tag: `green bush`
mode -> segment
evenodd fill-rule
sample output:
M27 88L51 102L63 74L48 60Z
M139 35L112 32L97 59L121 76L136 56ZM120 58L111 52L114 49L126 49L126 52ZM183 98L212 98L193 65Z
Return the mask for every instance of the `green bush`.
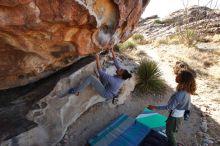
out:
M126 42L117 44L117 47L120 49L135 49L137 46L137 44L133 42L130 41Z
M156 63L153 61L147 59L142 59L144 60L141 60L139 68L138 66L137 74L138 78L137 82L136 89L142 93L148 93L161 94L165 92L166 88L165 81L161 79L161 76L162 74L158 67L157 63Z
M156 24L165 24L167 22L163 21L162 21L158 19L154 21Z
M138 41L144 40L144 36L141 34L135 34L132 36L133 40Z
M142 45L149 44L150 43L148 39L147 41L144 37L144 35L140 34L134 34L132 37L133 40L138 44Z
M128 48L133 49L137 47L137 44L133 42L129 42L131 41L127 42L126 41L125 48Z

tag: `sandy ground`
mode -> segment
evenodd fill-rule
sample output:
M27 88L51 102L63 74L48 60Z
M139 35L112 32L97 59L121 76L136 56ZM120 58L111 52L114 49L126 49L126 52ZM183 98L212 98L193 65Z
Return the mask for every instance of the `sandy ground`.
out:
M81 146L86 145L88 139L92 137L120 114L125 113L134 117L138 115L143 109L145 107L150 104L157 104L166 103L170 96L174 93L176 84L174 80L175 77L172 68L177 60L181 60L186 61L198 74L197 80L198 96L192 96L192 108L190 120L184 123L182 128L178 134L177 139L187 146L204 145L204 139L208 137L215 143L212 145L220 145L220 80L220 61L219 44L215 45L216 49L210 50L187 48L181 45L163 45L155 46L150 44L150 45L139 46L135 51L129 51L129 56L133 56L133 60L137 61L143 57L149 57L158 62L163 73L163 77L166 81L168 86L167 92L163 96L145 95L139 95L134 91L128 98L124 105L121 105L114 108L110 107L108 103L101 103L94 106L85 113L74 123L69 127L63 139L56 145L69 146ZM205 120L208 125L208 132L201 131L201 122ZM167 111L157 111L163 114L167 116Z

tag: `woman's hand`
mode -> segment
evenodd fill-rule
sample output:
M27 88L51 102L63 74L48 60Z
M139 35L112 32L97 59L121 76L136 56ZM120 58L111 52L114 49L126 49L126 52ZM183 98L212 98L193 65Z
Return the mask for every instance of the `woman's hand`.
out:
M152 110L156 109L156 106L152 105L148 105L147 109L148 107L148 109Z

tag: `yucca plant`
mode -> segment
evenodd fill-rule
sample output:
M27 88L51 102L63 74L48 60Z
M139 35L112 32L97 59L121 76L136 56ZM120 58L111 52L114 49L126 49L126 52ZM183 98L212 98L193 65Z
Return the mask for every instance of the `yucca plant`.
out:
M157 63L148 59L144 59L140 61L140 66L138 67L137 74L138 79L137 82L136 89L142 93L148 93L161 94L164 92L165 92L166 87L165 82L161 77L162 74L158 67Z

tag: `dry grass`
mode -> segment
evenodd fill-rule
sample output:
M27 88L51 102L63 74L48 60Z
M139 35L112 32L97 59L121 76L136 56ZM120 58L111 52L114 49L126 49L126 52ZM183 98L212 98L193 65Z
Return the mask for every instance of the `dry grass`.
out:
M154 46L157 47L161 45L177 44L179 44L179 40L178 36L174 35L170 35L170 36L165 37L154 40L155 41L152 40Z
M168 38L158 38L160 39L152 40L152 43L155 48L156 47L160 46L161 45L168 45L169 43L167 39Z
M220 34L216 34L212 37L212 41L215 42L220 42Z
M143 45L150 44L152 42L149 40L143 39L145 40L139 40L141 41L137 42L138 44Z
M219 42L220 44L220 35L217 34L213 36L208 36L202 35L200 36L195 32L191 30L186 30L188 31L180 32L167 36L168 37L165 37L154 40L151 41L156 47L160 45L177 44L182 44L189 48L196 47L197 44L200 43L208 43L212 42L217 43Z
M207 35L202 38L200 36L199 42L203 42L206 43L211 42L216 43L220 43L220 34L216 34L214 35Z
M197 43L199 39L199 38L196 33L197 32L195 32L191 30L187 30L183 31L180 31L174 34L170 35L169 36L158 39L153 43L157 46L163 44L183 44L188 47L194 47Z
M142 51L140 51L136 54L141 57L144 56L148 55L145 53L147 52L140 50Z
M220 98L215 98L217 99L213 99L211 100L217 103L220 104Z
M182 44L183 44L188 47L194 47L197 43L199 39L199 35L195 30L191 29L183 29L185 30L179 29L177 27L177 35L179 39L179 43Z
M141 34L134 34L132 37L132 39L136 41L140 40L144 40L144 36Z
M165 24L167 22L163 21L162 21L158 19L154 21L154 23L159 24Z
M192 48L188 49L184 49L184 55L181 56L176 59L181 60L185 62L191 66L196 72L198 75L203 76L212 76L210 70L209 72L209 68L216 66L219 62L220 54L219 54L214 51L201 51L195 48Z
M127 42L117 44L117 47L121 50L131 49L135 49L137 46L137 44L135 42L131 41L125 41Z
M145 35L139 34L134 34L132 37L133 41L140 45L143 45L151 43L150 41L145 39L144 36Z

